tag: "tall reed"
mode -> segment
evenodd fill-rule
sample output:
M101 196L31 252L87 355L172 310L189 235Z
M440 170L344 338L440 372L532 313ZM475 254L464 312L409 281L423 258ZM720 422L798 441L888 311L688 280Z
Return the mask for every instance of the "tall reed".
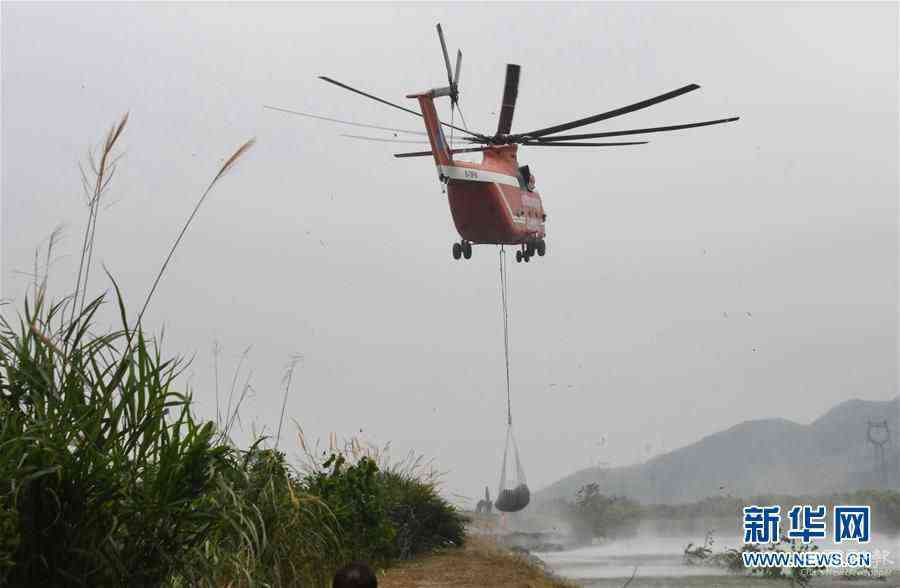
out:
M55 302L48 297L47 269L41 278L35 257L34 286L16 319L0 317L0 584L63 586L327 586L334 570L349 559L364 557L383 564L433 548L462 543L463 519L436 492L437 477L430 464L411 454L405 460L391 465L388 446L378 449L353 440L341 449L333 439L331 456L299 472L288 465L278 447L298 356L292 357L283 377L282 407L273 450L261 438L245 450L234 447L229 436L250 388L249 377L241 389L237 382L250 348L242 355L232 382L225 414L219 411L218 346L214 349L216 422L197 418L180 378L188 362L165 356L157 340L145 333L142 321L175 253L212 190L254 143L250 140L229 157L203 191L160 266L135 320L131 321L116 280L107 272L114 294L120 325L107 333L97 331L97 314L108 298L90 295L89 284L101 211L119 159L117 148L129 122L127 114L109 131L89 173L83 172L88 210L74 292ZM44 266L49 267L59 232L52 233Z
M47 280L36 277L34 293L27 297L18 320L0 317L0 520L6 539L0 543L0 578L14 585L157 585L186 564L194 546L203 541L221 515L221 506L206 499L222 472L233 469L234 450L217 440L215 424L196 420L190 409L190 397L177 389L176 380L184 366L178 359L165 359L154 340L145 337L140 321L174 252L209 191L253 143L243 144L222 166L200 198L159 271L135 324L131 326L117 285L110 275L119 309L120 328L96 335L93 324L105 297L90 297L88 286L102 198L110 186L118 157L114 151L127 125L127 114L108 133L97 160L91 159L92 178L82 174L89 193L88 212L74 293L55 303L48 299ZM55 235L48 246L48 266Z

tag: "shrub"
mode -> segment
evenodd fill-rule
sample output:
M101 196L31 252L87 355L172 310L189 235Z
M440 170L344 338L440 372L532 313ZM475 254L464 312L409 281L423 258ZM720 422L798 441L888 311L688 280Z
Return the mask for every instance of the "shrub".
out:
M319 498L328 506L335 517L341 533L341 539L345 559L357 559L385 564L389 561L396 533L387 514L385 489L378 474L380 469L373 459L365 455L355 462L351 462L341 453L332 453L317 471L310 472L304 482L304 489L310 494Z
M465 538L465 518L455 508L439 495L434 484L397 471L386 471L381 473L381 481L385 487L388 516L396 532L392 554L393 558L408 559L438 548L453 546L462 546Z
M207 540L195 549L193 565L172 582L176 585L233 586L308 586L325 585L339 564L341 550L336 520L326 505L320 500L301 492L300 483L286 464L283 453L270 449L263 449L259 440L230 469L222 473L209 499L219 506L221 514Z

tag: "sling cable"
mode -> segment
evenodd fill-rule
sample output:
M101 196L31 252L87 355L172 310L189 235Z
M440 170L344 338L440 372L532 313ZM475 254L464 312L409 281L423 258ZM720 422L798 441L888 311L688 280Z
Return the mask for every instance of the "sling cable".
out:
M498 495L494 505L499 510L503 512L517 512L523 510L528 504L530 500L530 493L522 466L517 445L513 431L513 425L511 413L511 404L509 358L509 312L508 308L509 296L509 287L505 253L505 248L500 246L499 267L504 341L507 402L507 424L506 437Z

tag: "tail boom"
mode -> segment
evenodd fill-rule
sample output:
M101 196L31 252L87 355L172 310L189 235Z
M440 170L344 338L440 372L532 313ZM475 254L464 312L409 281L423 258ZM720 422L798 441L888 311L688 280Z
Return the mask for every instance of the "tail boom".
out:
M453 162L452 154L446 139L443 133L442 126L435 108L434 101L435 96L433 92L411 95L407 97L418 99L421 111L425 124L427 134L436 165L440 171L441 166L451 165Z

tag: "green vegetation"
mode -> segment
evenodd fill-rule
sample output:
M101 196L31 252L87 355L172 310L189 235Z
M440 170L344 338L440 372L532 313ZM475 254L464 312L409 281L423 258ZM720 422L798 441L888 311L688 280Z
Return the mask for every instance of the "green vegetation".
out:
M439 495L433 482L410 473L397 466L378 467L376 455L357 454L355 462L349 462L343 453L332 453L320 468L306 476L304 489L328 505L342 528L355 529L354 533L344 539L344 546L355 558L385 564L393 560L409 559L438 548L463 545L466 519Z
M342 530L325 504L316 497L299 492L301 482L286 464L282 453L269 449L262 449L258 443L248 451L235 453L235 459L219 474L217 486L207 494L206 501L217 506L217 514L204 541L192 548L189 565L173 571L170 582L175 585L195 586L252 585L284 586L325 584L342 560L341 540Z
M377 457L349 449L334 450L322 464L311 462L304 473L297 473L287 466L282 453L257 447L245 453L241 462L229 472L231 483L222 483L209 498L223 507L211 537L194 551L194 563L179 574L175 585L298 586L327 585L336 567L350 560L364 560L381 567L441 547L463 545L465 519L438 494L433 481L394 465L379 462ZM409 541L411 527L419 530L411 549ZM426 522L420 527L415 526L417 521Z
M435 491L434 482L422 480L397 469L382 471L381 481L385 489L386 509L395 533L391 554L394 558L406 560L440 548L463 545L465 538L465 518Z
M103 300L92 300L71 322L62 318L65 305L45 306L41 296L33 308L27 307L17 330L4 320L0 334L0 485L5 507L17 515L9 524L15 528L16 546L1 559L15 563L6 569L10 583L22 585L65 581L78 584L158 584L172 568L183 565L189 547L204 536L216 515L215 507L202 499L215 482L213 475L229 458L230 448L216 441L213 423L198 423L189 411L189 397L172 390L180 366L177 361L162 360L158 349L141 334L126 329L100 336L90 335L91 319ZM55 331L47 330L58 319L63 322Z
M364 456L356 463L348 464L342 454L333 454L324 462L322 470L313 473L306 482L306 487L310 494L320 497L331 509L342 528L355 529L356 533L345 538L345 545L349 551L360 554L362 559L369 561L388 556L396 533L387 516L384 487L378 474L378 466L370 457Z
M209 191L252 143L247 143L228 159L201 197L166 258L136 319L132 324L115 281L119 328L101 333L96 315L107 300L104 296L88 299L87 287L99 206L115 167L113 149L126 124L127 117L110 131L97 161L91 161L95 177L88 182L89 212L75 292L59 302L48 302L46 273L24 302L24 311L15 319L0 316L0 585L95 586L325 586L336 568L349 560L364 559L381 566L442 546L463 544L465 520L437 492L434 477L420 472L417 460L395 465L364 452L333 449L322 464L312 459L302 472L291 468L280 451L265 447L263 438L245 450L235 447L228 435L229 428L193 414L190 394L179 388L179 377L187 363L164 356L158 341L144 332L140 321L174 252ZM241 401L223 419L233 424ZM56 236L48 245L48 262Z

